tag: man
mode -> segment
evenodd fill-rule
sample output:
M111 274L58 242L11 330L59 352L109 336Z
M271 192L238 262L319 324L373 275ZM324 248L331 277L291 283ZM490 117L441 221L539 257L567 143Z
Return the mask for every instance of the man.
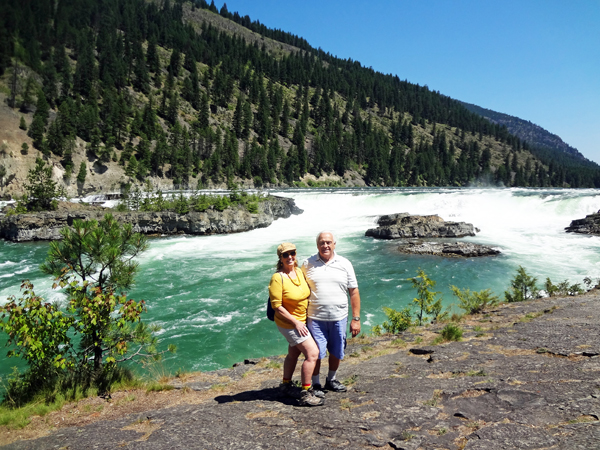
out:
M344 357L344 353L346 342L346 332L348 320L348 293L350 297L350 303L352 310L352 318L350 322L350 331L353 338L360 333L361 326L360 319L360 298L357 281L353 267L349 260L335 253L336 241L332 232L323 230L317 237L317 243L318 253L312 256L303 262L302 268L311 289L309 301L307 325L319 348L319 357L313 373L312 383L315 390L321 390L321 385L319 377L321 362L329 350L329 370L324 388L329 391L344 392L348 389L335 378L340 362Z

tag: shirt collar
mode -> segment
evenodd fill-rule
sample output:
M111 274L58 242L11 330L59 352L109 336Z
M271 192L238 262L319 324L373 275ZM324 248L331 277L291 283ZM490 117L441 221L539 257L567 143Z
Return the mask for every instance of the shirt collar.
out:
M317 253L317 257L319 261L320 261L324 264L328 264L336 260L337 256L337 253L334 249L333 256L332 258L331 258L326 262L322 259L320 253Z

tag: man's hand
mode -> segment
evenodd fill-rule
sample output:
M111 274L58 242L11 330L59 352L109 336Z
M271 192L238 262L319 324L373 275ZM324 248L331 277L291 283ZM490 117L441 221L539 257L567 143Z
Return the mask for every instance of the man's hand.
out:
M360 296L358 288L349 288L350 300L352 311L352 317L360 317ZM361 322L359 321L351 320L350 325L350 329L352 337L356 337L360 333L361 327Z
M361 321L351 320L350 325L350 330L353 338L357 336L360 332L361 328Z

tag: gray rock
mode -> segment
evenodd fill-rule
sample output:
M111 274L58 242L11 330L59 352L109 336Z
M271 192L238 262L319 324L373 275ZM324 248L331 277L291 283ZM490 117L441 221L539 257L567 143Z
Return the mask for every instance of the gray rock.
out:
M236 233L269 226L276 219L289 217L293 214L299 214L303 211L297 208L293 199L271 196L259 203L259 212L253 215L241 206L229 208L221 212L212 209L202 212L190 212L186 214L179 214L170 211L156 212L126 212L87 210L55 211L5 216L0 223L0 238L17 242L37 240L57 240L61 238L60 230L66 226L71 226L74 220L101 220L106 213L111 213L119 223L131 223L134 231L144 234L157 234L162 235L185 234L198 235Z
M475 236L475 232L478 231L473 225L463 222L455 222L445 221L437 215L419 216L421 215L411 215L407 213L397 213L399 214L385 215L381 216L378 220L378 227L366 231L365 235L380 239L422 238L437 238L441 237L454 238L468 236Z
M338 379L352 381L346 393L327 392L324 406L313 408L298 407L297 400L282 396L278 388L281 370L260 369L261 381L255 384L244 383L226 393L216 392L206 401L141 412L73 427L58 427L45 436L0 445L3 450L29 450L50 448L163 450L196 448L211 449L286 449L372 448L474 450L555 449L600 449L600 362L597 356L584 357L583 352L597 355L600 351L600 321L597 314L600 295L596 291L581 296L562 298L554 297L501 305L483 315L459 323L465 331L463 341L419 346L412 330L391 336L350 339L346 359L338 370ZM257 365L246 364L205 374L206 380L183 379L180 387L209 391L210 384L246 379L247 372L257 370ZM357 362L352 355L367 341L372 348L370 357ZM439 333L446 324L429 324L427 332ZM149 430L131 428L142 422L149 426ZM321 373L322 380L328 370L325 363Z
M437 242L406 242L398 247L399 251L403 253L424 255L422 254L450 257L471 257L492 256L500 254L500 250L487 246L479 244L464 242L455 242L451 243Z
M599 212L588 215L582 219L573 220L570 225L571 226L565 228L565 231L573 233L584 234L600 235L600 210Z

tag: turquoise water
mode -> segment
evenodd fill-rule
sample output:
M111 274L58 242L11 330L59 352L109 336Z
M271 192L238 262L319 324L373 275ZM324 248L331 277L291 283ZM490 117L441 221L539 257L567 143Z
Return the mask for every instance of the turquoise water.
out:
M275 249L281 241L291 241L297 245L300 260L316 252L315 239L318 232L325 229L334 230L338 241L337 251L352 261L358 278L362 301L363 330L385 320L382 307L400 308L410 303L416 294L407 278L414 276L419 267L435 280L447 306L454 302L449 285L478 290L490 288L501 297L519 265L538 278L539 286L549 276L555 283L564 280L581 283L585 276L600 278L600 237L569 235L562 230L572 221L600 209L600 190L526 189L365 188L361 189L299 190L271 191L272 194L294 198L304 214L275 221L269 228L231 235L170 237L151 240L149 250L141 256L136 287L129 292L131 298L147 300L148 310L144 320L163 326L159 336L164 346L170 343L176 344L179 350L164 361L165 370L205 371L229 366L243 359L285 353L287 346L265 314L268 281L276 263ZM394 241L379 241L363 236L366 230L374 226L378 215L398 212L417 214L439 214L443 219L473 223L481 232L466 240L499 247L503 253L497 257L470 259L450 259L410 256L398 253ZM21 279L28 278L34 282L36 292L51 301L60 301L64 296L51 288L52 280L37 269L46 256L48 243L29 243L17 244L0 241L0 302L10 295L18 295ZM3 350L0 356L0 376L4 376L15 363L6 359Z

